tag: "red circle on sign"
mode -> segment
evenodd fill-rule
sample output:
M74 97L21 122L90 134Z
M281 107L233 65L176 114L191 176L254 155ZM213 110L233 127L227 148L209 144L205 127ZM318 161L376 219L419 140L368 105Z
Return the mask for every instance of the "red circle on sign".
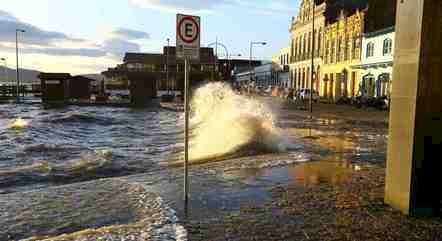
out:
M198 23L196 22L194 18L190 16L187 16L182 18L178 25L178 31L177 31L180 38L180 39L186 43L190 44L192 43L198 38L200 30L199 27ZM181 32L181 27L184 22L184 21L188 20L192 22L195 26L196 28L196 32L195 36L191 39L190 40L185 38L184 37Z

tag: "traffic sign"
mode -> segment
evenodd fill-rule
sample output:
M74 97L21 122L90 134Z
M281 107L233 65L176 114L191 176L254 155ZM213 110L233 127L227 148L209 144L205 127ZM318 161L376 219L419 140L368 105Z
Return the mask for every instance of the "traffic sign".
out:
M177 25L176 42L177 46L176 51L176 55L177 59L199 60L200 58L200 39L201 34L200 17L180 14L177 14Z

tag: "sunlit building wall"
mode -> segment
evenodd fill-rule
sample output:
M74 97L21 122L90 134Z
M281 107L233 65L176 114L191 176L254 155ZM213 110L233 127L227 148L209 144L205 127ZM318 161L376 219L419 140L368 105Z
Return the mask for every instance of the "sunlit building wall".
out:
M360 94L372 97L390 97L390 93L393 76L393 62L395 35L393 26L389 28L383 29L378 31L364 34L364 37L362 43L362 61L360 65L351 66L353 69L357 69L361 71L360 88Z
M358 65L361 63L362 38L364 31L365 11L356 10L353 14L348 15L342 10L338 19L334 22L326 25L325 29L324 46L323 67L320 91L321 95L335 101L342 97L349 97L357 95L359 83L361 76L361 70L351 68L351 66Z
M276 82L280 83L280 86L285 87L291 88L293 85L292 81L289 75L289 67L291 55L291 49L289 45L288 47L282 48L276 53L272 56L272 61L273 65L277 66L276 71L276 78L279 80Z
M311 74L311 65L312 51L314 55L314 72L316 73L316 77L312 87L316 90L320 88L318 79L321 79L322 57L322 53L324 33L326 19L325 15L326 7L326 2L315 6L315 19L314 32L313 29L313 14L314 0L303 0L300 6L298 15L292 18L292 22L289 30L291 34L291 50L290 73L290 78L293 84L292 88L299 89L310 88ZM314 50L312 44L312 38L315 42Z

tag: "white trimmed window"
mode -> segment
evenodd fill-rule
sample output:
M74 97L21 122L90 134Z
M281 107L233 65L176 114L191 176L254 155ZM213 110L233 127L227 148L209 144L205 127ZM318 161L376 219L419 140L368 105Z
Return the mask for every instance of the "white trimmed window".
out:
M371 42L367 44L366 56L368 57L372 57L374 54L374 43Z
M392 51L392 40L388 38L384 40L383 47L383 53L384 57L386 55L390 55Z

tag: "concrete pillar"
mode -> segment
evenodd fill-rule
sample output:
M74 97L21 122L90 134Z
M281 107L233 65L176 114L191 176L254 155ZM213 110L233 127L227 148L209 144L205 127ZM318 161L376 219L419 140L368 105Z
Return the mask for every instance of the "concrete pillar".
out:
M397 4L395 61L393 75L396 80L392 86L392 94L386 179L385 202L406 214L414 216L435 216L441 214L442 203L442 171L441 167L442 159L441 153L442 147L442 46L442 0L399 0Z

